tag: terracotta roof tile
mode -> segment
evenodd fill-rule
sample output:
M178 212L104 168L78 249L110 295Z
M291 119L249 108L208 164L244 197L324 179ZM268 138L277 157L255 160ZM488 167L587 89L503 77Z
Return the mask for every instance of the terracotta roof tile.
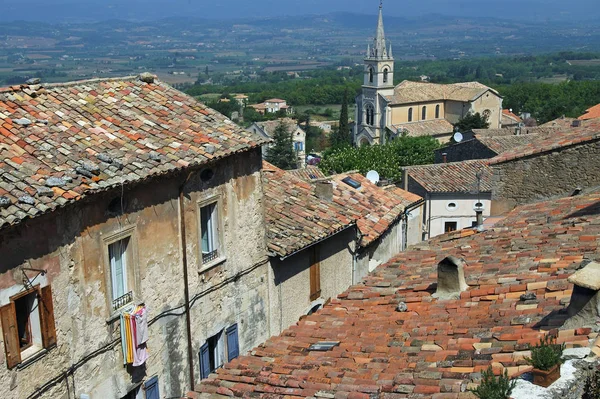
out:
M145 83L136 78L85 81L41 86L15 86L0 91L0 187L3 191L0 208L0 226L12 225L80 199L93 193L123 184L140 181L187 167L198 165L261 145L264 140L238 127L234 123L190 97L160 82Z
M600 118L600 104L598 104L586 110L586 113L578 118L580 120L587 120L591 119Z
M507 151L509 151L517 147L535 142L541 139L542 136L535 134L525 134L523 135L499 136L494 136L476 135L476 139L481 143L497 154L501 154Z
M304 168L286 171L296 177L306 181L311 181L328 178L327 177L321 170L321 169L315 166L308 166Z
M491 165L497 164L533 155L551 151L565 147L581 144L600 139L600 120L583 127L562 130L558 130L553 134L547 136L541 140L521 146L505 152L489 161Z
M460 162L406 167L408 174L427 191L431 193L468 193L477 190L477 173L482 171L482 177L480 189L481 192L491 192L492 188L491 177L492 179L492 170L488 165L486 160L469 160Z
M496 91L488 87L477 82L470 82L451 84L439 84L423 82L414 82L406 80L395 87L393 96L386 97L393 104L398 104L415 103L440 100L450 100L467 102L472 101L488 91L498 94Z
M512 377L531 370L524 359L528 354L528 345L537 343L540 337L549 333L555 334L566 318L564 310L572 292L572 285L566 280L581 264L585 257L598 257L600 233L599 193L551 201L518 208L489 230L449 241L440 237L399 255L390 262L379 267L359 284L352 287L318 312L305 318L247 354L227 364L196 387L201 392L267 398L282 395L289 397L313 397L318 390L340 398L401 397L419 393L418 397L431 397L438 392L451 398L490 365L499 373L506 369ZM466 261L465 274L469 288L456 300L439 300L431 297L436 288L436 264L451 254ZM587 346L594 335L590 328L560 331L557 341L569 347ZM326 352L309 351L310 344L326 340L339 341L339 345ZM407 312L395 311L400 301L406 304ZM535 294L536 300L520 299L527 292ZM581 241L584 236L596 239Z

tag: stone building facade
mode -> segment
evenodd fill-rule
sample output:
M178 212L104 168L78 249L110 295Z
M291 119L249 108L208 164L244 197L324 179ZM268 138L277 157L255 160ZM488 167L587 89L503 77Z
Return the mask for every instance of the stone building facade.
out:
M571 129L557 133L534 143L516 148L490 160L490 164L493 169L492 188L492 215L499 215L511 210L518 205L542 200L554 197L574 194L600 186L600 127L596 124L583 128Z
M0 347L0 396L4 398L156 398L184 396L206 372L268 338L268 325L267 254L265 249L263 199L260 177L262 142L191 98L147 76L137 79L91 81L43 87L22 86L0 92L0 121L3 153L0 220L0 255L4 260L0 275L0 292L3 343ZM121 345L121 313L127 304L144 305L148 313L149 357L142 366L125 365ZM21 302L32 293L30 304ZM115 299L118 291L127 293Z

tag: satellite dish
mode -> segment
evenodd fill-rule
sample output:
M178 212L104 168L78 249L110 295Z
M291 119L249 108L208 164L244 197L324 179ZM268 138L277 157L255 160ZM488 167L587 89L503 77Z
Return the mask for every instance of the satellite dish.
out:
M462 142L464 138L462 133L458 132L456 132L453 137L454 141L457 143L458 143Z
M380 177L377 171L372 170L367 173L366 178L374 184L378 184L380 180Z

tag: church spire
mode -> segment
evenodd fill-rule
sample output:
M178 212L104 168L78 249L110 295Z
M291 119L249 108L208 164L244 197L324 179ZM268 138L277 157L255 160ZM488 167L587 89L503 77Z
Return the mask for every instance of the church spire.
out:
M374 45L370 53L368 54L369 58L382 59L388 59L392 57L388 53L388 48L387 50L385 35L383 19L383 0L380 0L379 12L376 36L374 40Z

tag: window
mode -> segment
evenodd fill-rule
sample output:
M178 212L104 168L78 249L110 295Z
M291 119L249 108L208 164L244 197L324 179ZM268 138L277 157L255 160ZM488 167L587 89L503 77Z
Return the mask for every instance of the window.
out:
M372 83L373 83L374 79L374 72L372 67L369 67L368 70L369 78L369 82Z
M201 233L201 241L202 263L205 264L217 259L219 256L219 241L218 236L219 232L218 221L218 202L214 202L205 206L201 207L200 214L201 221L200 225Z
M445 222L444 229L445 233L449 233L457 230L458 226L457 227L457 222Z
M427 118L427 108L428 107L424 106L422 108L422 113L421 118L422 120L426 120Z
M53 308L51 286L41 288L36 287L11 297L9 304L0 308L0 314L8 369L14 368L23 361L42 350L56 345L56 335Z
M112 243L108 247L111 276L112 300L112 309L115 310L124 306L133 301L133 296L128 283L128 264L130 241L130 236Z
M158 377L155 376L144 383L145 397L145 399L160 399L160 394L158 381Z
M310 264L311 262L310 271L310 300L313 301L317 299L321 296L320 277L320 263L318 246L314 246L311 253Z
M200 350L199 356L200 358L200 369L201 379L207 378L209 374L221 367L227 361L231 361L239 356L239 351L238 328L236 323L225 330L220 332L207 340ZM225 353L227 353L227 359L225 359Z
M435 114L435 118L438 119L440 118L440 105L438 105L440 104L436 105Z
M301 142L294 142L294 148L295 152L299 152L303 151L303 143Z
M413 109L412 107L408 109L408 122L412 122L413 118Z
M373 126L374 124L374 109L372 105L370 103L366 108L366 121L367 125Z
M388 83L388 80L389 72L388 68L385 68L383 72L383 81L384 83Z
M446 209L450 211L456 211L457 209L457 204L455 202L451 202L446 205Z

